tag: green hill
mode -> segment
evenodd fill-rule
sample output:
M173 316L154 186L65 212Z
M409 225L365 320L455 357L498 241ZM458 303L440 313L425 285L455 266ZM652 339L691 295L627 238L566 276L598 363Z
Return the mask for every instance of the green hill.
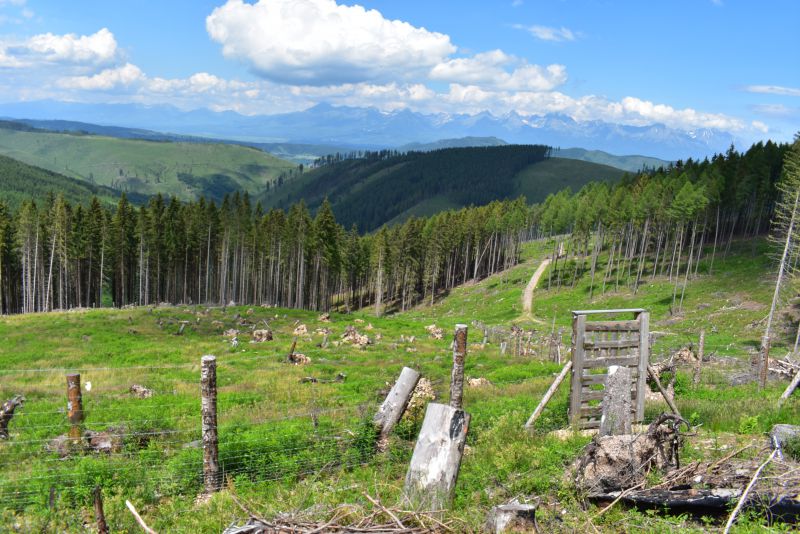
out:
M485 204L493 200L515 198L523 194L530 203L541 202L549 195L570 186L575 191L591 180L618 180L623 174L623 170L588 162L557 158L548 158L549 148L541 145L506 145L502 146L455 148L400 154L388 151L368 154L366 158L345 160L323 165L284 185L271 195L261 198L268 207L286 207L302 198L313 210L327 197L332 204L337 220L348 226L355 224L362 230L372 230L388 222L400 222L411 216L425 216L446 209Z
M661 167L665 167L669 165L669 161L653 157L638 155L628 155L618 156L599 150L589 150L581 148L570 148L555 150L553 156L559 158L566 158L608 165L632 172L637 172L645 168L655 169Z
M68 202L79 204L84 204L93 196L99 197L103 203L111 205L116 202L119 192L107 187L88 183L44 169L38 168L5 156L0 155L0 199L12 208L16 208L25 200L29 199L40 200L45 199L48 195L61 193ZM143 202L146 197L134 192L129 198L135 202Z
M237 145L210 143L160 142L133 139L123 139L99 136L4 127L8 123L0 125L0 154L91 184L106 186L119 191L126 191L148 196L158 193L173 195L186 200L205 196L216 199L234 191L243 190L255 194L262 193L268 183L293 170L294 165L257 149Z

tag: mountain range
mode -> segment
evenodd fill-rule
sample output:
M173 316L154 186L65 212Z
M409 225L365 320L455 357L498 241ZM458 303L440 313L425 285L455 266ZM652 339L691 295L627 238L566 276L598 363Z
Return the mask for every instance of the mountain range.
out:
M679 130L660 124L634 126L598 121L577 121L565 115L523 116L515 112L500 116L485 112L474 114L425 114L406 109L386 112L374 108L335 106L323 103L301 111L270 115L244 115L231 111L216 112L206 109L184 111L170 105L110 104L90 104L44 100L0 104L0 117L23 119L76 121L158 131L184 135L223 138L251 143L294 143L359 148L395 148L414 143L429 143L448 138L475 137L496 137L512 144L546 144L555 148L579 146L589 150L598 150L619 154L643 154L667 160L700 158L724 151L738 140L731 133L713 129Z

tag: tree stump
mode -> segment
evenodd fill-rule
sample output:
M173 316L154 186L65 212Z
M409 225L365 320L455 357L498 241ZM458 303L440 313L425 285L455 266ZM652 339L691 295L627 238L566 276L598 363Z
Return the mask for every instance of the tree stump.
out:
M537 506L529 504L521 504L515 501L508 504L493 507L490 512L484 529L491 534L497 534L513 532L536 532L535 513Z
M405 494L412 504L419 509L429 511L440 511L446 509L452 500L463 454L470 418L469 414L462 410L438 403L429 403L405 481Z

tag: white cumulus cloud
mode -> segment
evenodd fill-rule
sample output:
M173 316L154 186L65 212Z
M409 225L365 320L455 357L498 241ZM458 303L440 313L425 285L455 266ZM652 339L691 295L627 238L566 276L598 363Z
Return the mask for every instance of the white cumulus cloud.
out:
M25 62L45 62L83 64L100 64L107 63L115 58L118 52L116 40L112 32L104 28L91 35L80 35L72 34L58 35L50 33L35 35L23 42L6 46L6 54L14 56Z
M221 44L224 56L244 61L256 73L269 80L287 83L321 85L385 80L404 77L413 72L431 68L456 51L448 36L416 27L404 21L386 19L378 10L367 10L360 6L339 5L333 0L260 0L252 5L239 0L230 0L224 5L217 8L207 17L206 28L211 38Z
M128 63L119 67L106 69L92 76L78 76L66 77L59 80L58 84L62 87L71 89L94 90L109 90L121 86L128 86L145 78L144 73L135 65Z
M485 88L493 88L509 90L547 91L565 83L567 76L565 67L561 65L550 65L546 67L529 64L512 56L506 54L500 50L493 51L477 54L471 57L451 59L437 65L430 72L430 79L462 84L468 84L479 85Z

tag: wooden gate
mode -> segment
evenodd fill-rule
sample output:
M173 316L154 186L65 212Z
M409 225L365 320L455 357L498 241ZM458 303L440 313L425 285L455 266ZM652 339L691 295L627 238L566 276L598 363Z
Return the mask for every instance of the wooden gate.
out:
M632 383L632 409L634 422L643 421L647 371L649 361L649 313L642 309L606 310L573 311L573 361L570 401L570 421L581 429L599 428L602 411L601 405L608 367L615 365L631 368ZM619 316L633 313L633 320L588 320L589 316Z

